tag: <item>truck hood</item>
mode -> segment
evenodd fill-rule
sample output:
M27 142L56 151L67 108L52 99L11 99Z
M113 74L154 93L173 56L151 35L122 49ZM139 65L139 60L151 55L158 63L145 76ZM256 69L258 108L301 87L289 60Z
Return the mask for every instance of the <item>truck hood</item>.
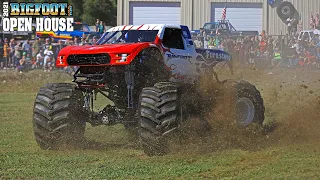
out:
M95 45L75 46L68 46L60 50L59 55L79 54L90 54L107 53L112 54L121 53L125 53L129 54L137 50L138 48L150 46L150 43L144 43L121 44L113 44L99 45Z

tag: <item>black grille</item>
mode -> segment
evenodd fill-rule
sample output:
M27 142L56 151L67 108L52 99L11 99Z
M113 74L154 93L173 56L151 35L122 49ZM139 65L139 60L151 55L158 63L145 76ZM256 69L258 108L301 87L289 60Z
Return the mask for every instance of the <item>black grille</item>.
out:
M69 55L67 59L67 63L70 65L105 65L110 63L110 55L106 53L102 53L104 54L85 54Z

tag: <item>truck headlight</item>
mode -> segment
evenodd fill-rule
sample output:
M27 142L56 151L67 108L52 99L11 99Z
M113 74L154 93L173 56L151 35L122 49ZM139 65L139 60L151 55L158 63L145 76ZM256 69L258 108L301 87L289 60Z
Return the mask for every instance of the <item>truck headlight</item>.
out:
M128 54L122 54L120 62L125 62L127 58Z
M122 62L125 62L128 56L128 54L117 54L117 58L118 56L119 58L121 59L116 61L120 63Z
M58 58L58 62L61 66L63 63L64 56L59 56Z

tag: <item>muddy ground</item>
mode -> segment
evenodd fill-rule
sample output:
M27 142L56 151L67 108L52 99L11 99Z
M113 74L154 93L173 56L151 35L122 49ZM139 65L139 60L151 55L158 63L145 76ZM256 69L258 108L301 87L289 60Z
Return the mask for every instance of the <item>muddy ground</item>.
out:
M304 144L319 147L320 131L319 132L320 124L320 71L304 69L276 69L272 70L273 75L269 75L270 70L253 69L237 70L234 75L230 75L229 71L225 70L220 71L219 66L215 71L219 71L220 79L246 80L255 85L263 97L266 110L265 117L265 122L272 128L262 132L254 127L251 129L239 130L228 122L225 122L222 117L225 112L222 108L228 108L223 105L211 111L214 113L210 115L209 120L213 128L209 135L203 136L203 128L201 125L194 126L196 123L201 124L199 119L194 119L187 128L186 133L189 138L182 140L184 145L180 149L184 154L186 151L197 152L204 152L234 148L240 148L253 151L266 148L273 146L288 146L296 144Z

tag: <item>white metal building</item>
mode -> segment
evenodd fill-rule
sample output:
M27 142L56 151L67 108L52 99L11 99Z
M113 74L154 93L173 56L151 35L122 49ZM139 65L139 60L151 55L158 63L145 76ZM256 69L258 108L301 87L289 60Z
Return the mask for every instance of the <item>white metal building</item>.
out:
M198 29L203 26L204 23L219 20L221 17L222 10L225 6L226 0L118 0L117 25L128 24L163 23L170 24L174 23L188 25L190 29ZM278 16L276 12L276 8L271 8L268 4L268 0L227 0L227 18L237 30L256 30L260 31L265 30L270 34L286 34L286 26ZM305 29L309 28L310 17L312 13L314 14L320 13L320 0L286 0L293 4L302 17L304 30Z

